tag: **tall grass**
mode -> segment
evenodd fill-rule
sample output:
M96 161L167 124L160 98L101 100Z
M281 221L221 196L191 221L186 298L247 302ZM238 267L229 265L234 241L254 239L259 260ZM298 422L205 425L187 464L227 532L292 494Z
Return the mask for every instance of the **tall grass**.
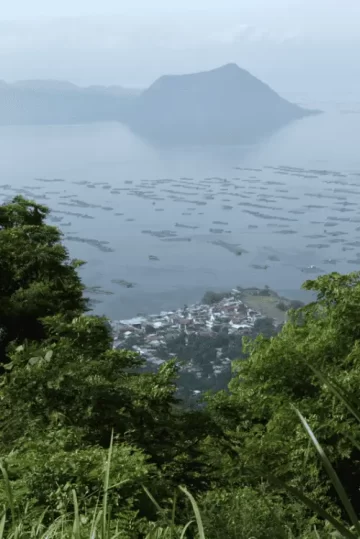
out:
M111 465L113 446L113 433L112 435L105 465L102 497L92 512L90 525L81 518L76 491L72 490L73 514L62 514L49 525L44 523L47 510L32 519L26 507L20 515L16 509L6 464L0 460L0 470L8 503L0 513L0 539L133 539L135 536L128 533L111 514L111 506L109 502L109 492L124 482L111 485ZM351 502L325 452L308 423L299 410L294 408L295 413L303 426L311 443L315 448L347 514L351 525L337 519L318 504L302 493L301 490L285 484L269 473L267 476L272 483L284 489L293 497L297 499L331 525L333 531L321 535L315 528L310 536L302 537L302 539L314 539L333 538L360 539L360 524ZM144 486L144 491L154 505L159 517L160 524L149 522L149 530L140 536L146 539L207 539L199 508L192 494L184 487L180 486L179 490L190 502L194 517L183 526L176 525L176 516L177 498L179 493L175 493L172 508L170 512L162 508L148 489ZM313 368L314 373L345 406L354 418L360 423L360 414L341 387ZM284 537L294 539L292 535L284 531Z
M109 503L109 491L120 485L122 482L111 485L111 463L113 447L113 432L112 434L107 459L105 464L102 500L93 511L90 526L83 523L79 509L79 505L76 492L72 489L73 513L62 515L49 525L44 524L45 511L42 515L33 518L29 526L26 509L20 516L16 510L11 486L5 463L0 461L0 469L5 488L7 500L7 505L0 514L0 539L127 539L131 537L111 514L111 507ZM162 509L147 488L143 487L146 493L155 506L157 511L162 517L161 521L169 522L164 526L148 523L152 528L148 532L144 539L184 539L190 537L194 539L206 539L199 509L195 499L185 487L179 487L180 491L189 499L194 513L194 518L182 526L176 525L176 502L177 498L175 494L171 514L168 518L166 511Z
M299 410L294 407L294 410L301 422L312 444L316 450L344 509L352 525L350 527L336 519L320 506L304 495L300 490L284 485L287 491L300 500L310 509L329 522L342 537L350 539L360 539L360 527L359 518L356 514L351 502L336 472L330 462L325 452L308 423ZM356 420L360 425L360 414L345 391L335 381L331 380L322 373L310 365L311 369L318 378L333 394L337 398L342 402L348 411Z

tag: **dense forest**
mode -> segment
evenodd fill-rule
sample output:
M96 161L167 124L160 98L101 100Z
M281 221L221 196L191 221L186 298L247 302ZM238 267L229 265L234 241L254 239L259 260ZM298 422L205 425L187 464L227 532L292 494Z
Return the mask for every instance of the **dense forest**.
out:
M358 404L360 388L360 273L324 275L302 286L317 293L317 301L291 312L278 334L244 339L241 358L233 361L228 389L207 393L199 407L189 409L177 394L178 365L175 359L163 363L156 372L147 372L141 358L132 351L114 349L110 325L106 319L92 315L77 269L83 262L70 259L58 228L47 224L48 208L20 197L0 207L0 537L18 538L73 537L140 539L223 539L314 538L359 537L360 487L360 434ZM193 341L191 355L197 350Z

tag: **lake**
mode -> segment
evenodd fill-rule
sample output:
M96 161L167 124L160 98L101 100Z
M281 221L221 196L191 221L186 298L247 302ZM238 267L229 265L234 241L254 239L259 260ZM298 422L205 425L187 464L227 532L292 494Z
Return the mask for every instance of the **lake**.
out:
M249 147L161 148L138 138L125 127L116 123L69 126L32 126L0 127L0 201L4 201L20 193L47 205L54 211L50 220L63 230L65 242L72 256L88 261L81 273L87 285L98 288L92 295L95 312L116 319L175 308L200 300L206 289L223 290L237 286L269 286L284 295L295 298L305 297L300 288L302 281L330 271L348 272L360 269L360 154L358 144L360 137L360 104L346 98L315 103L303 97L302 104L325 110L324 114L293 123L257 145Z

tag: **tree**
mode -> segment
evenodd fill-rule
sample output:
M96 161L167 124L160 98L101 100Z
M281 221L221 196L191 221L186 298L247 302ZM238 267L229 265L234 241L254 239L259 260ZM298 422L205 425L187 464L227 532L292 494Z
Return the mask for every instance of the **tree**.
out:
M30 469L32 458L34 470L40 463L35 454L48 448L49 454L57 454L54 439L61 451L68 451L69 460L80 452L88 458L93 448L106 450L113 430L117 444L133 447L146 452L146 458L159 468L168 463L168 476L176 479L188 465L183 457L184 451L181 440L186 438L183 414L177 406L175 382L177 371L175 362L164 363L156 372L142 372L143 361L137 354L123 350L114 350L110 324L105 318L86 316L87 302L83 296L84 287L77 273L80 262L70 260L67 251L61 242L61 234L58 229L44 223L49 209L34 202L17 197L9 204L0 206L0 362L3 368L0 383L0 421L1 425L0 448L3 456L10 452L13 460L17 454L16 467L21 470L21 461ZM58 476L59 471L54 464L53 479ZM177 454L179 463L170 466ZM52 460L60 463L64 456ZM187 437L188 446L194 443ZM24 448L29 448L25 459Z
M274 494L272 485L285 482L300 489L334 513L338 512L337 499L293 407L304 415L334 466L358 512L360 508L360 428L342 400L335 398L326 381L316 374L316 368L345 389L349 403L360 399L360 273L341 275L334 273L305 283L304 287L317 293L317 302L289 312L288 321L279 330L268 317L259 319L243 344L238 336L221 327L214 335L181 335L169 341L162 351L165 361L156 371L146 365L138 354L125 350L114 350L110 323L104 318L87 315L82 283L76 272L79 262L70 261L59 231L44 222L49 209L17 196L12 203L0 206L0 358L2 368L0 383L0 454L5 461L17 509L27 505L30 516L35 509L53 517L71 507L71 490L76 488L82 519L97 504L104 464L113 432L113 482L109 490L110 503L117 518L124 515L126 537L141 537L139 518L155 519L156 515L141 486L147 484L161 507L161 518L165 519L174 489L184 483L196 495L211 537L246 537L285 536L273 517L282 521L297 536L311 529L313 522L305 509L287 499L281 489ZM170 348L206 375L209 385L218 374L209 364L221 365L224 358L236 359L229 390L206 396L206 403L189 412L176 397L177 362L166 361ZM178 502L179 520L185 524L189 518L185 502ZM6 484L0 481L0 506L5 502ZM191 378L181 378L188 391ZM259 518L257 522L251 517L255 506ZM224 369L220 383L228 376Z
M61 232L55 227L47 225L44 220L50 211L46 207L17 195L11 203L0 206L0 366L6 362L6 348L9 342L16 340L20 343L26 339L41 340L44 336L44 328L40 318L61 313L69 319L77 313L84 312L88 306L83 294L84 287L77 273L77 268L83 263L77 260L70 260L67 250L61 243Z
M93 316L80 316L69 321L58 315L41 319L46 332L46 338L40 343L29 341L20 346L12 345L9 350L10 363L6 367L6 374L1 391L1 409L4 425L9 424L9 430L3 429L3 439L10 447L20 435L52 428L72 427L81 428L84 440L107 448L112 430L123 441L133 442L160 458L160 454L154 451L154 443L159 450L159 438L166 440L166 430L170 422L174 402L176 366L174 362L165 364L155 373L139 373L139 367L144 363L136 353L123 350L112 350L112 337L105 319Z
M114 454L121 457L124 477L135 478L137 472L131 468L137 463L141 468L141 478L151 468L157 475L162 469L163 481L152 481L152 490L161 498L170 496L175 485L179 484L179 478L192 478L199 468L189 460L190 449L196 445L199 434L199 420L191 433L184 415L176 406L174 381L177 370L174 362L164 363L157 372L141 372L142 359L136 353L112 348L112 337L105 319L93 316L80 316L69 321L61 315L41 319L46 335L42 342L26 341L22 345L12 344L8 350L9 363L5 364L5 372L0 389L1 455L6 455L11 471L11 478L20 501L24 499L24 485L33 505L40 508L47 504L52 511L65 500L72 488L80 487L81 504L94 505L101 474L94 476L109 445L112 430L115 437Z
M277 336L269 339L262 337L247 343L249 358L236 364L233 378L229 386L230 394L220 393L209 399L209 406L213 417L222 428L225 438L240 449L236 462L238 469L253 471L248 482L254 481L254 469L263 478L268 473L300 488L310 496L334 508L337 501L315 451L309 446L307 437L291 406L296 406L307 419L329 457L358 512L360 508L360 498L357 486L360 480L359 426L348 412L345 406L314 373L313 368L320 370L345 389L350 400L358 402L360 394L360 273L345 275L333 273L303 284L305 289L315 291L318 296L316 301L296 311L290 312L290 318Z
M48 429L35 435L28 433L5 459L5 466L9 476L16 509L28 506L31 516L35 512L42 513L46 506L46 519L52 521L58 514L74 511L72 489L76 491L82 513L94 508L101 497L104 475L106 470L109 451L95 444L84 444L81 429L70 427L65 427L54 430ZM150 464L146 455L139 449L126 443L118 443L116 440L111 452L110 468L111 480L109 495L115 514L133 511L133 517L138 509L143 494L142 485L156 484L158 475L155 466ZM6 486L0 482L0 504L6 504Z

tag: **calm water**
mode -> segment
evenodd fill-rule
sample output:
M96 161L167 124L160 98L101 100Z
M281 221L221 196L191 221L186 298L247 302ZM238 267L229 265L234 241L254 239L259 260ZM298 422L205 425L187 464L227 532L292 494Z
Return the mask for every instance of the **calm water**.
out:
M58 212L53 214L64 233L71 255L89 262L81 272L87 285L102 287L109 294L91 296L102 302L95 306L96 312L119 318L174 308L199 300L207 289L223 290L235 286L267 285L288 296L299 297L301 283L321 272L337 271L346 272L360 269L360 113L360 104L345 100L305 104L327 110L324 114L292 124L257 146L198 149L163 149L141 140L119 124L100 124L73 126L0 127L0 200L5 200L19 192L36 199ZM95 244L93 240L109 243Z

